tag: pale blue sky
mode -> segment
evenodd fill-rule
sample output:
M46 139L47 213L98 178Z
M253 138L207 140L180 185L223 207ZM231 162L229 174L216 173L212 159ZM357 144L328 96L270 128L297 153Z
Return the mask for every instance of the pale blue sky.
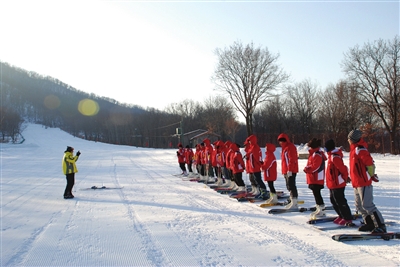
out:
M379 39L392 39L399 34L399 1L203 1L189 2L169 1L36 1L0 0L0 23L1 27L0 60L37 73L54 77L80 90L116 99L120 102L163 109L167 105L187 98L201 101L213 94L214 85L210 79L216 64L215 49L227 47L237 40L245 44L252 42L258 46L267 47L272 54L280 54L279 63L284 70L290 74L294 83L308 78L323 88L345 77L339 66L349 48Z

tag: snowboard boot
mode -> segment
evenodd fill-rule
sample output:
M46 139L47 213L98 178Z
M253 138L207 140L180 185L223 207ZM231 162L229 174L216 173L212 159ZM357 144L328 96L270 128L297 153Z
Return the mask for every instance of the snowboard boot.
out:
M226 178L225 183L222 184L222 187L230 188L231 184L231 180L227 179Z
M216 186L217 184L217 186L221 186L223 183L223 182L222 178L217 178Z
M256 187L252 185L251 188L252 186L252 190L248 193L254 195L254 193L256 189Z
M258 198L262 198L263 200L267 200L269 197L269 191L265 190L267 189L260 188L259 191L260 189L260 194L256 197Z
M232 185L231 190L237 190L239 188L235 182L232 182L231 185L231 187Z
M240 192L246 192L246 187L244 186L239 186L237 190L235 191Z
M255 187L255 191L251 194L256 197L260 194L260 190L259 190L258 186L253 186Z
M285 209L292 210L297 210L298 208L297 200L298 200L297 198L293 197L289 200L291 200L291 202L285 206Z
M382 219L377 212L374 212L373 215L377 224L377 227L372 230L371 233L385 233L387 232L386 227L383 221L383 217Z
M270 198L268 200L267 199L265 203L268 204L274 204L278 203L277 193L276 195L276 193L270 193Z
M323 217L327 216L326 215L325 209L325 205L323 204L321 205L316 205L316 209L315 211L311 213L310 217L311 219L315 219Z
M375 229L375 225L373 221L373 220L370 215L367 215L364 219L364 224L358 228L358 231L367 232L373 231Z

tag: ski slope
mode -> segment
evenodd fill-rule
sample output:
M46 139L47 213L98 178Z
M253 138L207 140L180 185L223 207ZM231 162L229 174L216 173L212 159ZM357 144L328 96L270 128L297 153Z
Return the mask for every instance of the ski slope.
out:
M1 144L1 266L400 266L400 240L378 240L341 243L330 239L333 234L358 232L352 229L321 231L306 223L310 213L295 213L274 215L252 203L241 203L225 195L221 195L202 183L185 181L172 175L179 172L175 149L152 149L113 145L82 140L57 129L46 128L40 125L28 124L23 133L26 142L17 145ZM375 202L386 220L398 223L387 228L392 231L399 231L400 215L400 156L373 154L381 182L374 184ZM61 169L61 160L67 145L82 153L77 163L78 171L74 191L75 199L62 199L66 181ZM305 183L305 173L299 172L297 180L299 198L305 201L304 207L314 206L313 196ZM352 187L348 187L345 194L354 213L354 205ZM124 188L105 190L82 190L94 186L122 187ZM275 187L286 192L283 177L279 176ZM329 205L329 192L323 189L324 202ZM299 168L303 170L306 160L299 160ZM276 155L280 172L279 148ZM348 162L347 152L344 161Z

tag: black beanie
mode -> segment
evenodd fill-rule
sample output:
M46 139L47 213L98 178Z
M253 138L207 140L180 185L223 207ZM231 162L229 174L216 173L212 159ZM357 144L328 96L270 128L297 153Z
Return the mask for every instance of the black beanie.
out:
M335 149L335 144L333 140L331 138L330 140L328 140L325 142L325 146L324 146L327 152L331 151Z
M321 140L318 139L318 140L315 138L314 138L308 142L307 145L309 147L313 148L313 149L321 146Z

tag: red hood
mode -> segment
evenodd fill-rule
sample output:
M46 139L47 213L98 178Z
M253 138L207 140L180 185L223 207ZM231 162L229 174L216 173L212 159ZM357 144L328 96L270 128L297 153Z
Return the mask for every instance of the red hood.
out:
M274 153L276 149L276 146L275 145L271 143L267 143L266 146L266 152L268 153L272 152L270 153Z
M287 145L291 143L288 135L284 133L281 133L278 137L277 139L279 140L281 138L285 138L286 140L286 142L282 142L281 145L283 148L287 146Z
M230 145L230 148L234 151L239 151L239 146L238 148L237 144L233 143Z
M357 143L353 143L351 146L351 147L355 147L362 146L366 148L368 148L368 144L365 142L363 138L361 138Z
M202 141L208 146L210 145L210 140L207 138Z

